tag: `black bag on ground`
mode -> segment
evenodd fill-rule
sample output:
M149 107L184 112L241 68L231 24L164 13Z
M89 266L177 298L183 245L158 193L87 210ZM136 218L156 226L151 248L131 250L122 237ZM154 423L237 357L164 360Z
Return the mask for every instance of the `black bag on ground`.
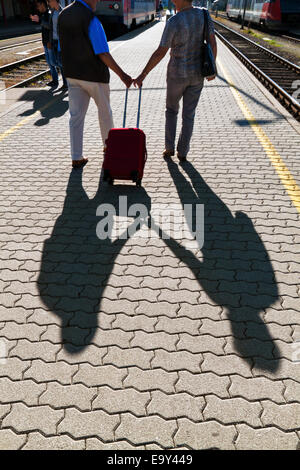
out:
M208 30L208 15L207 10L203 7L204 23L204 32L203 36L202 55L201 70L202 76L207 77L217 75L217 70L215 61L212 49L210 44Z

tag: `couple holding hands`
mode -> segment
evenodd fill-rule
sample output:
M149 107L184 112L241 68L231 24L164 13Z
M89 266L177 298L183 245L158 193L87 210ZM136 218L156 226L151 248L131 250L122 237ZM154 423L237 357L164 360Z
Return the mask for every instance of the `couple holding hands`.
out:
M167 72L167 89L164 157L172 157L175 153L175 142L177 119L180 99L183 99L182 119L182 126L176 149L179 161L185 161L188 152L193 129L195 112L202 91L204 80L201 69L201 47L205 34L209 42L215 59L217 54L217 49L212 20L207 11L205 16L202 8L193 7L192 0L173 0L177 13L167 21L159 46L152 55L141 74L134 80L121 69L110 54L104 30L99 20L94 14L96 6L98 0L77 0L61 12L58 24L64 74L67 78L69 94L70 127L71 154L73 167L83 167L89 159L82 157L83 128L85 117L91 96L97 104L100 128L103 142L107 139L109 130L114 127L110 104L109 89L109 69L115 72L128 88L132 85L140 87L148 74L163 58L170 48L171 52ZM213 81L215 75L205 78Z

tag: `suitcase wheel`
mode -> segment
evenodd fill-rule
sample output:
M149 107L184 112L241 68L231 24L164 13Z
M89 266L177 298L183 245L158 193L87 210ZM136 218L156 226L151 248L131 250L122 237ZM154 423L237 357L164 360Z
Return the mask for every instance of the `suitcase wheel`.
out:
M131 173L131 177L133 182L137 182L139 179L139 177L138 179L139 175L138 171L132 171Z

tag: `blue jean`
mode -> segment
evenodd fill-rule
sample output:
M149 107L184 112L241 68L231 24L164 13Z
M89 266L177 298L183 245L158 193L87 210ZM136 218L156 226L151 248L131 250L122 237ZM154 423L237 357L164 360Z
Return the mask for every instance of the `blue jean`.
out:
M53 40L53 52L55 60L56 66L60 69L63 81L64 84L67 85L67 82L65 77L63 73L62 62L61 57L61 53L58 49L58 41Z
M48 47L44 45L44 48L46 60L49 66L52 78L52 79L54 82L58 82L58 74L55 65L56 64L54 55L53 50L54 49L48 49Z
M166 150L174 151L175 147L175 143L177 120L180 100L183 98L182 120L182 127L177 145L178 154L183 157L186 157L190 147L190 142L193 130L195 114L203 86L203 78L178 79L167 76L167 90L166 113L165 136L165 146Z

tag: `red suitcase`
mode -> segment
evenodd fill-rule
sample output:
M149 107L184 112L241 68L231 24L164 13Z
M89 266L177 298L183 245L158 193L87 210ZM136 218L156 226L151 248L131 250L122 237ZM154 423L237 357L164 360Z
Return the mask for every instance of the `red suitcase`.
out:
M126 88L125 103L123 122L123 128L115 128L110 130L108 137L105 143L106 147L103 164L103 180L112 185L115 179L132 180L137 186L141 186L145 163L147 158L146 141L146 137L143 131L139 129L140 110L141 102L141 87L139 90L139 98L137 124L137 128L125 128L128 93L128 88Z

